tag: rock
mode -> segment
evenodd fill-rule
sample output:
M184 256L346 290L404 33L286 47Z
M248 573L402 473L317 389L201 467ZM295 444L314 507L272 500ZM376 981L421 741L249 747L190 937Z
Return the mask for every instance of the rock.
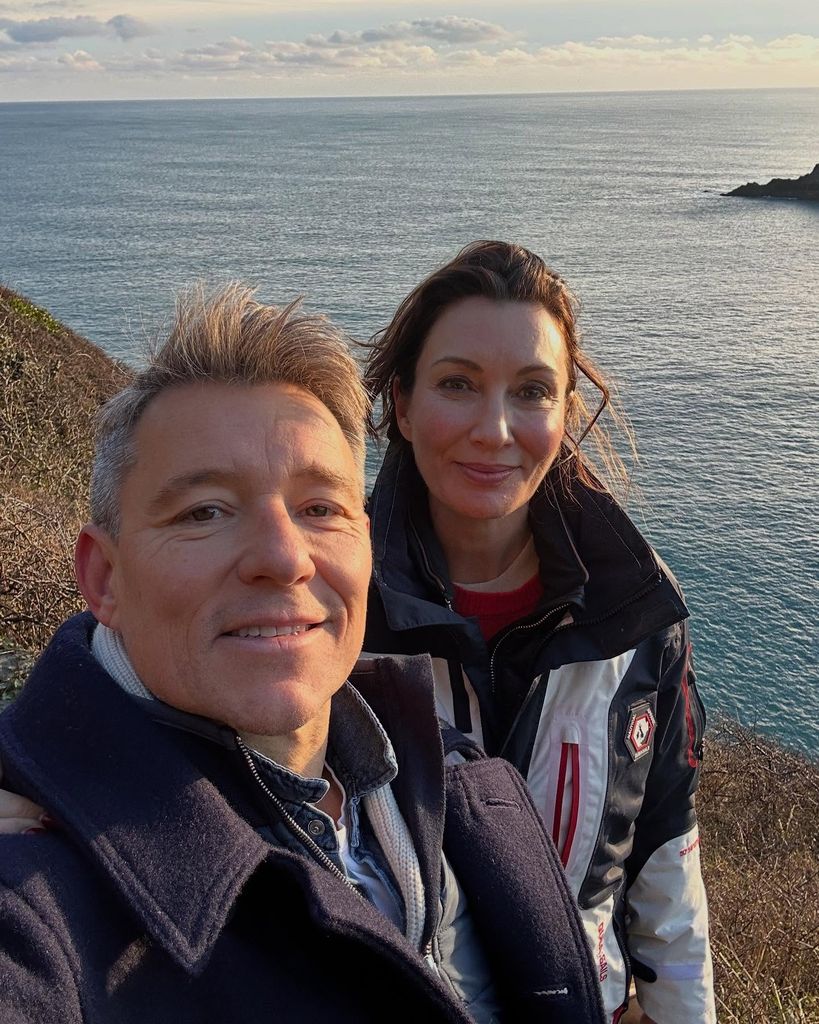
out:
M729 192L721 194L725 196L735 196L755 198L792 198L819 201L819 163L811 172L794 179L775 178L763 185L753 182L740 186Z
M0 710L10 702L22 686L31 670L36 659L32 653L21 649L0 649Z

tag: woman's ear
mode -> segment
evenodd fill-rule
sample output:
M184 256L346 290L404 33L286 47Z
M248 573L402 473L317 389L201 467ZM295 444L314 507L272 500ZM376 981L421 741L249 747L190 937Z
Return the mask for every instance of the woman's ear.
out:
M116 629L117 613L117 603L114 585L114 576L117 559L117 549L116 542L105 530L93 523L88 523L82 529L75 545L74 560L75 577L79 588L89 608L97 620L107 626Z
M396 422L399 430L406 441L412 443L412 429L411 420L409 414L410 394L402 390L399 377L394 377L392 384L392 395L396 418Z

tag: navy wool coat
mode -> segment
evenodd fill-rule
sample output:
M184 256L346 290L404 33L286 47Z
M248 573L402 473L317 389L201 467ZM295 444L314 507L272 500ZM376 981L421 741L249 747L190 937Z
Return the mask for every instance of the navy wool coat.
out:
M470 1015L392 923L309 856L273 845L257 833L265 818L239 768L238 752L155 721L108 677L89 652L92 617L86 614L64 623L40 661L19 700L0 717L0 746L7 785L48 807L62 827L41 836L0 836L0 1020L5 1024L278 1024L312 1021L340 1024L466 1024ZM437 920L442 846L463 885L504 1005L503 1023L593 1024L602 1020L600 996L585 939L553 850L515 769L495 759L478 759L445 769L426 660L414 659L365 661L351 679L379 715L394 745L400 771L392 789L417 845L428 901L424 939L432 938Z

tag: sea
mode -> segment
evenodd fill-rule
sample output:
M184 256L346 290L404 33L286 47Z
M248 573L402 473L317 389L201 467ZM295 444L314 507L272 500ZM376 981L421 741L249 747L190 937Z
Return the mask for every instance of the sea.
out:
M539 253L568 280L581 299L584 345L613 378L638 440L640 460L630 512L681 581L689 602L699 685L712 722L731 716L815 758L819 756L819 499L819 203L728 198L720 194L746 181L803 175L819 160L819 89L385 98L0 104L0 281L21 292L111 354L135 364L169 318L175 290L195 280L251 282L265 300L282 303L302 294L308 307L328 314L359 340L386 325L397 303L416 282L474 238L514 239ZM380 455L373 449L367 463L371 481Z

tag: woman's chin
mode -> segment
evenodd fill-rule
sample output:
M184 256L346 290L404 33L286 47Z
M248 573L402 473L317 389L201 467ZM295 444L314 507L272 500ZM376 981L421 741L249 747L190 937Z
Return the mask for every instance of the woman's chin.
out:
M430 506L434 524L437 528L444 523L451 525L462 522L465 528L482 521L496 521L506 519L515 519L526 516L529 498L497 493L493 494L483 493L476 494L462 493L457 499L444 503L430 497Z

